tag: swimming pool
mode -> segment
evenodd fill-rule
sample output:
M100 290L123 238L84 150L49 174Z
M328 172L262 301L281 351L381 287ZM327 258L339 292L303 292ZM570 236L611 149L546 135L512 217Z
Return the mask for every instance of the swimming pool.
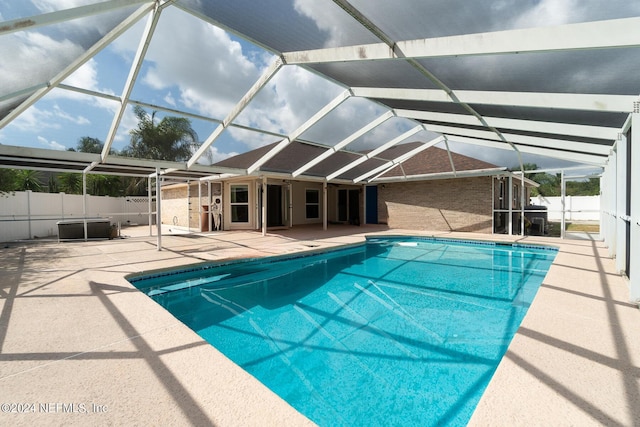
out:
M320 425L466 425L472 413L527 310L556 254L555 248L424 238L369 238L365 244L305 256L283 257L205 265L187 269L160 272L129 278L131 282L218 349L305 415Z

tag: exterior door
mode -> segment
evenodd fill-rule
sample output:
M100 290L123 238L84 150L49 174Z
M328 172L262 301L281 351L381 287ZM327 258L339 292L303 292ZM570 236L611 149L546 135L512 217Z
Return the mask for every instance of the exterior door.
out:
M348 222L354 225L360 225L359 206L359 201L360 189L338 189L338 221L343 222Z
M282 196L283 188L281 185L267 185L267 226L269 227L284 226L283 194Z
M366 186L366 224L378 224L378 186Z

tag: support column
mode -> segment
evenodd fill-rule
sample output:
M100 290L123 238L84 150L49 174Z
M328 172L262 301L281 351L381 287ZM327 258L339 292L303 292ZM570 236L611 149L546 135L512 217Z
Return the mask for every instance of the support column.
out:
M27 205L28 227L28 239L32 239L33 238L32 229L31 206L31 198L32 190L26 190L27 201ZM85 241L86 239L86 220L85 222Z
M211 181L207 181L207 200L208 212L207 216L208 220L208 230L209 232L213 231L213 226L212 203L212 196L211 185Z
M292 228L293 224L293 199L292 184L290 181L288 184L288 195L289 193L288 202L288 210L289 228Z
M565 179L564 170L562 170L561 173L561 235L561 239L565 239L565 233L566 223L565 219L566 203Z
M630 172L630 182L631 188L628 193L630 196L630 219L631 223L630 244L630 260L636 260L640 259L640 157L640 99L634 103L634 111L632 114L630 137L631 141L628 146L627 156L630 156L630 160L627 164L632 165ZM630 291L630 301L640 305L640 266L631 262L630 271L628 272Z
M87 196L87 192L86 173L83 172L82 176L83 180L83 221L84 235L84 239L85 243L88 239L87 220L87 199L86 201Z
M495 194L495 188L496 176L491 176L492 182L492 186L491 190L492 194L491 204L492 208L491 219L492 234L495 234L495 209L496 205L495 200L496 195Z
M161 240L162 236L161 225L162 227L161 220L161 191L160 170L156 166L156 216L157 238L157 250L160 251L162 250L162 244Z
M509 188L508 189L508 207L507 224L508 234L513 236L513 178L512 174L509 174L508 181Z
M525 191L524 170L522 170L521 183L521 193L520 197L521 201L521 210L520 223L521 235L525 237L526 232L525 227L525 207L526 205L525 200L525 196L526 192Z
M617 193L616 182L616 168L615 170L616 154L614 150L609 158L608 164L605 166L603 175L601 179L601 222L603 229L601 233L607 247L609 256L613 259L616 257L616 198Z
M627 143L626 138L621 138L616 148L616 185L615 215L616 245L615 251L616 261L616 271L620 272L626 269L627 240L626 237L626 223L625 219L626 214L627 194L626 187L627 189Z
M151 237L153 233L153 215L152 210L153 206L152 205L152 197L151 176L147 177L148 195L148 218L149 232L149 236Z
M327 231L328 217L328 207L327 202L328 198L327 191L327 183L325 180L323 183L323 230Z
M262 236L266 236L267 232L267 179L263 175L262 180L262 195L261 193L262 199L262 207L261 211L262 223Z
M191 197L190 180L187 180L187 224L186 224L188 233L189 232L191 232L190 222L191 214Z

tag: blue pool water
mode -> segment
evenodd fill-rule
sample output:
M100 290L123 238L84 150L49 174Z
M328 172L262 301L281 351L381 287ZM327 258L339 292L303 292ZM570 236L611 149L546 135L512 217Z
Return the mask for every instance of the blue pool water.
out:
M302 413L321 426L427 425L466 425L471 415L526 312L556 254L551 248L418 238L369 239L366 244L318 254L287 259L282 257L201 267L129 278L132 283Z

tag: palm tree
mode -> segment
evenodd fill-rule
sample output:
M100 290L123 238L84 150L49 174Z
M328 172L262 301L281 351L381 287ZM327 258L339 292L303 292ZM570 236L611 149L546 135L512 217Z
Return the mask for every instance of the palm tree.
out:
M49 193L57 193L59 192L58 187L58 183L56 177L56 175L52 174L49 176L48 185L48 189Z
M58 176L59 184L58 188L62 192L69 194L82 194L82 175L78 173L74 173L66 172L67 173L62 173Z
M90 153L95 153L100 154L102 151L104 145L99 139L87 136L85 136L80 138L77 145L77 150L81 152Z
M40 179L40 172L35 170L18 170L16 173L16 180L17 190L22 191L30 190L37 192L42 191L43 187L42 183Z
M131 137L130 145L121 152L125 155L138 158L174 161L186 161L198 145L198 137L189 120L185 118L166 116L156 124L155 111L150 115L140 106L134 106L134 112L139 121L137 128L130 131Z
M117 176L101 174L89 174L87 177L87 191L89 194L102 196L103 195L115 197L123 195L123 184L121 179Z

